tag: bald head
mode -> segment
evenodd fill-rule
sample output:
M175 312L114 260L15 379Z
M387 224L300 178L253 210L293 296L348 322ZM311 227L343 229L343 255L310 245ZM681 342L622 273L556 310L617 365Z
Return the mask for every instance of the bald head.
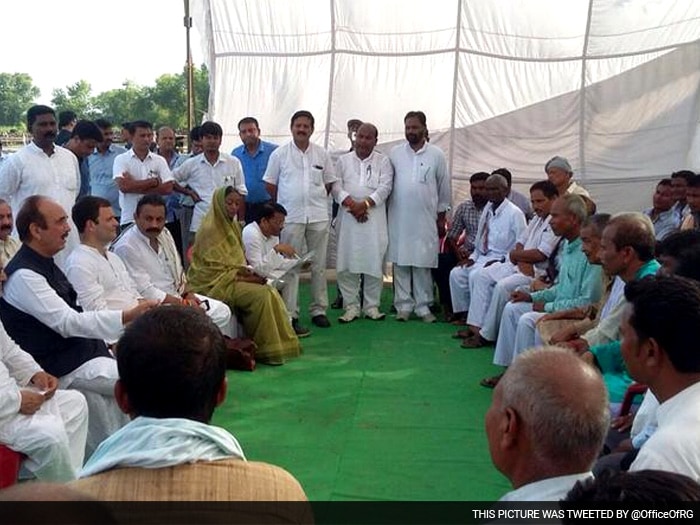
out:
M502 410L510 406L518 415L525 434L532 447L533 461L548 463L555 468L559 466L579 472L588 471L601 449L609 424L608 396L601 375L592 367L569 350L556 347L543 347L525 352L514 361L497 386Z
M358 127L354 142L354 149L357 156L361 159L369 157L377 143L378 133L377 127L370 123L363 123Z

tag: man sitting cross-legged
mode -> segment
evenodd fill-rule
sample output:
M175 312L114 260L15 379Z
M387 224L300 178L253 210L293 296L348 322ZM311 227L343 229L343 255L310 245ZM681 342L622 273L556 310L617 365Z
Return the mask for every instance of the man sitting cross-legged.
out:
M465 338L462 347L473 348L493 343L480 334L481 327L486 326L489 334L500 320L500 316L506 301L502 301L503 291L510 293L520 286L529 285L534 278L545 275L549 258L555 250L560 238L554 234L549 224L551 207L558 195L556 187L550 181L541 181L532 185L530 189L531 201L536 215L519 236L515 246L510 252L506 261L493 263L473 271L469 278L471 293L471 297L467 320L468 330L458 332L458 336ZM500 285L499 298L492 302L494 289L497 283Z
M453 309L455 314L466 314L470 304L471 275L478 269L489 266L498 262L504 262L510 251L515 247L517 239L526 226L524 213L507 199L509 188L505 178L501 175L490 175L485 183L487 195L489 202L485 207L480 218L475 244L475 249L466 260L450 272L450 287Z
M561 249L560 271L556 282L551 288L530 293L519 290L513 292L511 301L506 305L501 322L493 362L498 365L509 366L515 356L527 348L534 346L536 321L547 313L597 303L602 293L602 281L601 268L590 264L581 249L580 229L587 216L586 204L580 196L573 194L568 194L558 198L552 206L550 223L555 234L562 236L565 240ZM493 388L500 376L496 376L480 382L484 386Z
M114 242L112 249L121 258L136 284L139 294L143 297L156 300L163 304L184 304L203 307L225 336L236 337L236 328L231 311L227 305L210 297L196 294L189 289L178 251L172 236L165 227L166 205L162 197L150 194L139 199L134 217L135 224L125 230Z
M119 340L117 358L120 377L114 390L120 407L132 419L127 425L102 443L85 465L80 480L71 484L73 488L102 500L237 501L305 501L306 497L300 485L289 473L278 467L263 463L247 462L239 442L227 430L210 424L214 409L226 400L227 386L224 342L219 330L201 310L179 306L157 307L132 323Z
M87 446L88 453L103 439L119 428L125 421L114 401L114 384L117 377L116 364L104 341L115 341L121 333L124 325L154 305L149 301L127 310L107 310L96 312L83 312L76 302L77 293L54 261L54 256L65 247L70 228L66 213L57 202L42 196L33 196L26 199L17 216L17 230L23 245L6 267L8 278L0 303L0 318L9 336L31 355L46 372L59 378L59 387L77 389L85 395L89 409L89 424Z

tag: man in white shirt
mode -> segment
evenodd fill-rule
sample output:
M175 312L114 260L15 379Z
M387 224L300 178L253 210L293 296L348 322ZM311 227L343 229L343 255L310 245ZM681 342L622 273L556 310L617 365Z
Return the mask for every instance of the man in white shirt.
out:
M427 142L428 133L425 114L421 111L410 111L404 118L406 142L393 148L389 156L395 171L392 194L388 202L388 227L389 241L386 260L393 263L394 301L398 321L407 321L413 311L427 323L434 323L436 319L429 308L433 301L433 285L431 269L438 267L439 238L445 235L445 215L450 205L451 197L450 179L444 154L441 150Z
M506 198L510 190L506 180L502 175L494 174L488 177L485 184L486 192L489 202L482 211L476 237L474 250L463 264L456 266L450 273L450 289L454 314L465 314L469 308L471 299L471 291L474 287L472 275L480 269L487 268L497 263L503 263L514 248L521 234L526 229L526 221L523 212ZM480 319L472 318L473 323Z
M55 264L53 257L65 247L70 227L66 213L58 203L46 197L32 196L27 199L17 215L16 225L22 246L5 269L8 279L0 299L0 318L9 336L35 359L44 370L59 378L60 387L79 390L87 399L89 410L89 422L87 452L91 452L98 443L126 422L114 401L114 384L118 374L116 364L104 341L118 340L124 325L155 304L146 302L128 310L108 310L96 312L83 312L76 302L76 293L64 274Z
M113 244L112 249L122 260L134 281L141 297L154 300L161 304L185 304L203 308L225 336L236 337L236 330L235 318L226 304L212 298L196 294L189 290L179 254L172 236L165 226L166 208L165 200L158 195L151 194L143 197L137 203L133 225L122 232Z
M187 160L173 171L173 176L177 182L188 186L196 192L197 197L189 230L188 238L183 231L183 241L189 245L193 244L195 235L203 218L209 209L214 192L219 188L225 186L232 186L242 196L248 195L240 161L235 157L220 151L223 131L219 123L209 121L202 124L200 128L202 139L203 153ZM243 220L245 216L244 204L239 210L239 219Z
M0 199L0 266L6 265L15 253L19 250L20 244L19 240L11 236L14 225L12 209L7 201Z
M312 300L309 308L313 324L324 329L331 326L326 314L328 304L327 285L325 271L329 230L328 195L336 179L331 159L327 151L310 141L314 128L314 117L309 111L299 110L291 118L291 129L293 140L275 150L270 156L263 180L271 197L284 206L288 213L286 226L281 235L281 240L286 244L290 244L297 252L301 253L305 243L309 252L313 252L311 263L311 290ZM298 317L298 304L291 316Z
M23 351L7 334L4 328L0 323L0 442L12 449L28 456L22 466L38 480L57 482L69 481L76 478L84 459L88 419L88 409L84 396L76 391L58 390L58 379L44 371L29 354Z
M473 348L489 344L494 340L487 340L480 333L481 327L497 325L503 308L508 300L509 294L519 286L529 285L534 278L545 275L549 258L552 254L559 240L549 225L551 206L558 196L557 188L550 181L539 181L531 186L530 191L531 200L535 215L519 236L515 245L504 262L496 262L488 266L474 270L469 278L471 300L469 304L467 322L468 328L467 332L458 332L459 336L464 338L462 347ZM496 284L500 285L499 295L495 296L494 292ZM496 304L491 304L495 298Z
M256 220L245 226L242 232L242 236L246 259L255 273L267 278L270 283L277 287L280 291L291 320L292 326L297 336L301 338L310 335L310 331L299 324L299 319L292 316L298 302L298 283L296 267L299 261L297 252L291 245L280 243L279 235L283 229L287 213L283 206L274 202L257 204Z
M700 480L700 442L697 437L700 430L700 354L695 350L700 333L700 287L696 281L681 277L657 275L627 283L625 297L629 303L622 321L621 354L629 374L638 382L647 385L659 402L656 413L658 428L642 446L630 470L654 469L675 472Z
M572 352L558 347L533 348L517 357L495 389L491 405L485 416L485 427L490 453L494 466L510 480L514 490L504 495L499 501L557 501L565 496L577 481L591 477L591 469L603 445L610 421L606 388L599 373Z
M120 191L119 200L121 211L121 224L124 228L133 221L137 203L144 194L168 195L173 191L174 181L170 170L164 158L150 151L150 146L153 141L153 132L152 125L145 121L135 121L129 123L129 131L131 135L132 148L114 158L113 171L113 177ZM68 209L72 208L72 204Z
M370 123L364 123L357 129L353 151L339 157L336 167L338 180L334 184L333 193L341 208L338 215L338 238L336 266L338 283L345 305L345 313L338 319L342 323L348 323L360 317L360 278L364 275L363 306L365 317L374 320L382 320L386 316L378 309L383 285L383 264L388 242L387 220L385 203L391 192L393 180L393 168L387 156L374 150L378 137L378 129Z
M108 200L100 197L87 196L78 200L72 210L72 218L80 234L81 244L69 255L66 276L77 292L77 300L82 308L89 311L98 310L118 310L127 309L137 306L142 299L133 280L129 275L124 264L116 253L108 251L108 246L117 236L118 223Z
M80 188L80 176L77 158L70 151L54 144L57 132L57 124L54 110L48 106L34 105L27 111L27 121L28 129L32 135L32 141L2 163L0 170L0 197L10 203L13 210L19 210L26 199L33 195L46 195L54 199L66 210L70 210L76 199ZM56 256L56 262L60 267L69 253L78 243L78 236L73 231L68 238L66 248Z

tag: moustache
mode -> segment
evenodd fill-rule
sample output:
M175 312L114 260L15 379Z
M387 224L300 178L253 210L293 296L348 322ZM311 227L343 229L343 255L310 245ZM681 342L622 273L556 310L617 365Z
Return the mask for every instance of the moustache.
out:
M12 229L12 225L4 225L0 226L0 231L11 231Z
M159 234L161 231L161 229L157 228L149 228L145 230L147 231L145 232L150 233L154 233Z

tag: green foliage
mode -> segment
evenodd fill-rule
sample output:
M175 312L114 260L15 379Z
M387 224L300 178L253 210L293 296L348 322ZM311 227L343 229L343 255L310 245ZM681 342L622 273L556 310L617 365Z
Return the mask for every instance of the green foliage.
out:
M51 104L58 112L69 109L76 112L79 118L91 119L106 118L118 126L124 122L140 119L152 122L156 127L167 125L179 130L185 131L187 127L187 73L185 67L180 74L166 74L159 77L153 86L141 86L130 81L125 81L122 87L93 95L90 83L85 80L80 80L64 89L54 89ZM39 94L39 90L32 86L30 75L0 73L0 125L14 126L21 122L21 116ZM195 108L194 115L195 122L200 122L207 111L209 91L208 72L206 66L193 68Z
M31 77L25 73L0 73L0 126L23 127L23 116L27 109L31 106L33 101L40 95L40 90L34 85Z

